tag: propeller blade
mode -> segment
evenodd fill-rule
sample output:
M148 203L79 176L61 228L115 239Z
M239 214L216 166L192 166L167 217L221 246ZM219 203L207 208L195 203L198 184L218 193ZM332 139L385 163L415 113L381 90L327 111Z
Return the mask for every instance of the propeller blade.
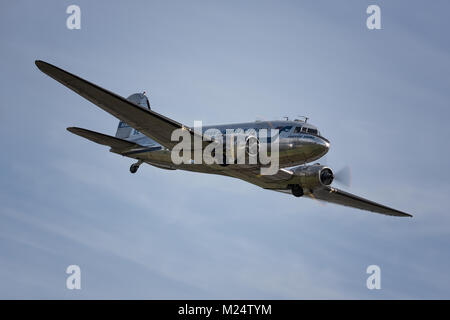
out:
M345 167L341 169L334 174L335 180L337 182L344 186L349 187L351 186L351 170L349 166L345 166Z

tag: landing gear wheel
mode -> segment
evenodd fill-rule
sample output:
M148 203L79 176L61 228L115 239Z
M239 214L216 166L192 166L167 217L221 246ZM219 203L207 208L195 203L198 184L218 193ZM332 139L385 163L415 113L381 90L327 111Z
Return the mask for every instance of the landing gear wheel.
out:
M298 185L292 185L291 188L292 194L296 197L300 197L304 195L304 192L300 185L296 184Z
M137 172L139 168L139 166L135 164L133 164L129 167L131 168L129 169L132 174L133 172L133 174Z
M139 167L143 162L141 161L139 161L131 165L129 171L130 169L130 172L134 174L135 173L138 171Z

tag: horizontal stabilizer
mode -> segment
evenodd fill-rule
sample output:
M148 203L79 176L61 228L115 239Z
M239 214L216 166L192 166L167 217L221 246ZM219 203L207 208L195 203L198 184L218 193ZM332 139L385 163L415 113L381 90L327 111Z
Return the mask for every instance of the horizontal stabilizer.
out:
M116 151L122 151L127 150L132 148L141 147L140 145L121 139L115 137L100 133L85 129L81 128L74 127L70 127L66 129L72 133L87 139L94 142L102 145L109 146Z

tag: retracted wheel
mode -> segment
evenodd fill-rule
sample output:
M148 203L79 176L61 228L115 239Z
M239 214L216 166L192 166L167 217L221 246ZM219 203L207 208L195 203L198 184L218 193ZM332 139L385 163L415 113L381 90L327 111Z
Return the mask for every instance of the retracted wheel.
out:
M296 184L297 185L293 185L291 186L292 194L296 197L300 197L304 195L304 193L303 189L300 185Z

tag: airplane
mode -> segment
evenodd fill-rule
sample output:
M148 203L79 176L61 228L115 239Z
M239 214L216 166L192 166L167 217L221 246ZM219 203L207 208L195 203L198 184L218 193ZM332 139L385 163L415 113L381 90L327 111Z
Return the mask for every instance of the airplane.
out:
M331 186L335 176L331 168L317 163L309 164L325 156L330 147L330 141L321 135L320 131L306 119L261 121L224 125L203 127L200 133L193 129L152 110L148 99L144 92L130 95L127 99L44 61L36 60L35 63L39 70L62 84L120 120L115 137L78 127L68 127L68 131L98 144L110 147L111 152L137 160L130 168L130 173L136 173L140 165L145 163L161 169L174 170L186 170L195 172L221 175L240 179L266 189L291 194L296 197L307 197L318 200L386 215L402 217L412 217L412 215L366 199ZM260 175L261 164L238 164L225 162L220 164L200 164L188 163L174 164L171 157L171 151L178 142L171 140L172 132L177 129L186 130L193 137L201 135L209 128L216 128L221 131L238 128L259 130L274 128L278 129L279 147L279 169L274 175ZM205 148L212 140L204 139L200 148Z

